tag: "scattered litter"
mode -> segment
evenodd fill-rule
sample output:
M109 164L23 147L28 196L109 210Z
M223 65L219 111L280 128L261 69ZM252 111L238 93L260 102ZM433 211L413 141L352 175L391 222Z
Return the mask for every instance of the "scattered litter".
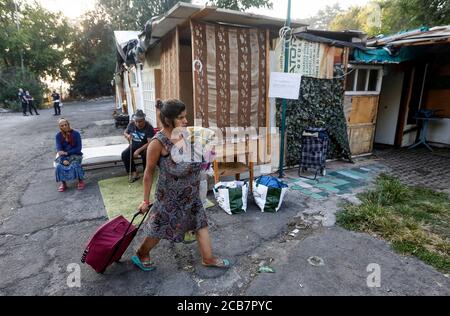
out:
M274 268L273 268L269 266L261 266L258 271L260 273L275 273L275 272Z
M196 236L194 231L188 231L187 233L186 231L183 242L186 244L188 244L192 243L196 241Z
M324 264L325 264L323 259L322 258L315 256L311 256L313 257L309 257L307 260L311 265L316 266L324 266Z
M188 265L184 267L183 270L192 272L194 269L194 267L190 265Z
M205 281L204 280L194 276L193 279L197 284L199 287L201 283Z
M303 286L300 282L299 285L302 289L303 287Z
M299 232L300 230L296 228L297 229L294 229L290 234L289 232L289 236L296 237L296 236Z
M391 289L387 289L387 292L392 292L392 290Z
M449 278L450 276L449 274L444 274L444 277Z

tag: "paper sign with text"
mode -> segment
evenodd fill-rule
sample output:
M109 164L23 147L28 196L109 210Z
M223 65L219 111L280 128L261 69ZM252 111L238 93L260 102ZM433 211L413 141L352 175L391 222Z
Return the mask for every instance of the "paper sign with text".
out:
M298 100L299 96L300 85L302 76L299 74L293 73L275 72L271 72L270 77L269 94L269 98L282 98L287 99Z

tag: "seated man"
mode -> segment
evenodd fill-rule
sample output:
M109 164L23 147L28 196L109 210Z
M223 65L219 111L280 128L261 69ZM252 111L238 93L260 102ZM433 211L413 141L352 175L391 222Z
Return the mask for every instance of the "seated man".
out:
M124 135L130 143L129 147L123 151L121 156L127 172L130 176L129 181L134 182L139 179L139 178L133 158L138 158L136 157L141 156L143 163L143 170L145 170L146 162L146 153L148 145L151 139L155 135L153 127L150 123L145 120L145 115L142 110L138 110L133 116L133 121L129 123L124 133ZM133 177L131 177L131 172L133 173Z

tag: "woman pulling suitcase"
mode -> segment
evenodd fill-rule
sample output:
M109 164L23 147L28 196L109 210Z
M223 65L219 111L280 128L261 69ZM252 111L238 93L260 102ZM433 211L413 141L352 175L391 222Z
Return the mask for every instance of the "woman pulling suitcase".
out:
M210 267L229 268L230 260L213 257L209 235L207 217L199 194L200 174L202 163L190 161L186 162L175 162L172 154L181 150L180 144L183 143L180 138L176 138L174 129L184 129L187 125L185 104L178 100L172 99L164 102L159 100L156 105L160 110L160 117L164 128L154 136L147 149L147 164L144 175L144 199L139 208L140 212L144 214L149 211L149 217L144 227L146 237L132 259L133 263L142 270L150 271L156 268L150 257L150 252L162 238L175 242L183 242L185 233L189 231L195 231L202 258L202 265ZM150 201L150 195L155 166L159 166L159 175L154 202ZM150 210L150 204L153 204Z

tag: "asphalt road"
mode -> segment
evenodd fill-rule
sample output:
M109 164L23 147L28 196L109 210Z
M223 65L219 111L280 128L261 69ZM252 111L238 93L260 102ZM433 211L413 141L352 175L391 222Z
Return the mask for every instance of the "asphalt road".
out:
M229 216L215 206L207 210L215 254L232 259L233 267L228 270L205 268L200 265L199 254L196 244L172 244L162 240L152 255L158 269L148 273L136 269L129 259L143 237L140 233L122 258L122 263L115 264L103 275L96 274L90 267L80 264L80 256L89 237L107 218L97 181L110 177L124 175L124 169L119 167L87 171L87 187L82 193L72 188L63 193L57 192L52 163L54 156L54 136L57 131L57 117L52 116L52 110L41 110L41 116L24 117L19 114L0 114L0 176L1 180L0 197L0 295L277 295L450 295L450 279L432 268L413 258L400 256L392 251L387 243L372 236L350 232L335 226L303 230L294 238L287 236L302 211L324 208L335 209L337 201L331 200L324 204L300 196L298 192L291 191L287 196L282 211L276 214L260 213L252 202L246 214ZM112 100L65 104L61 115L70 120L73 128L81 130L83 138L120 135L121 131L110 125L97 126L94 122L111 119ZM312 256L323 258L323 265L312 266L307 260ZM271 265L276 273L258 273L259 266ZM379 267L380 275L373 279L373 274ZM138 205L139 201L130 201L130 206Z

